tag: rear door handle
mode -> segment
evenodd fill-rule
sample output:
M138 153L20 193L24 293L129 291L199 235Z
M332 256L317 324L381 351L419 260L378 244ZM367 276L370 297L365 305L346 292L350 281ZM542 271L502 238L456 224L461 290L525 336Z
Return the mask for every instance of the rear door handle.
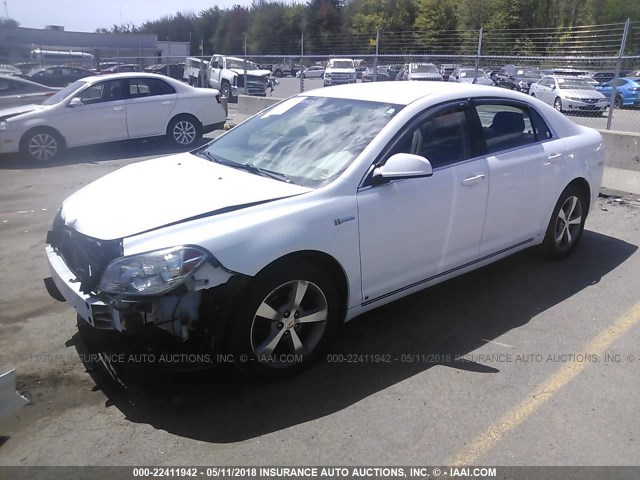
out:
M484 180L485 176L484 174L479 174L469 177L465 178L461 183L462 186L470 186L480 181Z
M118 106L120 107L114 107L113 110L116 111L120 111L124 110L124 107L122 106Z
M172 101L164 101L163 100L162 105L168 105L172 103Z

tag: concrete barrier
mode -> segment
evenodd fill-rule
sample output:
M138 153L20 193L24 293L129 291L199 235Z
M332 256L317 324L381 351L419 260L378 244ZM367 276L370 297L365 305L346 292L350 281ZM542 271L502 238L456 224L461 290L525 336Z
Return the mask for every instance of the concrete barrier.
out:
M640 194L640 134L634 133L599 130L603 137L605 152L605 168L603 180L603 186L610 189Z
M253 115L270 106L281 101L283 99L270 97L262 97L239 95L238 98L238 102L235 109L239 114L249 116Z

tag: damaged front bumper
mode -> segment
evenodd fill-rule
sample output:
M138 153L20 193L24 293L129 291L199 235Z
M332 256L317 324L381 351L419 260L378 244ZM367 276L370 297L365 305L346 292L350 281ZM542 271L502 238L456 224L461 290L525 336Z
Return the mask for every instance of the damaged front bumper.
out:
M51 245L46 245L46 253L51 277L44 280L49 294L58 301L66 301L76 310L78 317L90 326L98 330L110 330L118 332L136 333L145 326L155 326L186 342L195 332L202 329L204 310L203 296L205 289L214 289L219 286L224 286L233 277L238 275L207 263L198 270L190 280L189 285L182 285L165 294L157 296L143 296L137 297L87 293L82 291L81 283L62 257Z

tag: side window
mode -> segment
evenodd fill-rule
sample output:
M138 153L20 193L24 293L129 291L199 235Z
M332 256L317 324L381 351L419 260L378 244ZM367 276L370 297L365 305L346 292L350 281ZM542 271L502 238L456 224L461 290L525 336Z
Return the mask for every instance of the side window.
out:
M481 123L488 154L536 142L536 138L530 118L527 110L515 105L493 104L477 104L475 108L478 114Z
M533 128L537 141L541 141L553 138L551 131L548 126L544 120L536 110L530 108L531 123L532 121Z
M93 85L82 91L78 96L82 101L83 105L87 105L101 102L103 90L106 82L102 82Z
M0 78L0 93L4 93L9 91L12 90L12 86L13 86L12 82L10 82L6 80Z
M615 84L618 87L626 85L627 83L626 81L622 79L618 79Z
M133 79L129 80L129 94L130 98L135 98L151 96L164 95L175 93L175 89L165 82L157 79L149 78L140 78L138 79Z
M175 89L170 85L162 80L154 79L150 79L152 87L152 91L156 95L163 95L172 94L176 93Z
M84 104L100 103L120 100L124 98L123 80L112 80L111 81L101 82L93 85L82 92L79 96Z
M143 81L143 79L129 79L129 98L136 98L145 97L150 95L150 90L148 84Z
M423 156L428 159L434 168L443 166L471 158L472 150L464 108L457 107L442 111L428 117L417 126L409 130L393 148L390 154L401 153L410 153Z

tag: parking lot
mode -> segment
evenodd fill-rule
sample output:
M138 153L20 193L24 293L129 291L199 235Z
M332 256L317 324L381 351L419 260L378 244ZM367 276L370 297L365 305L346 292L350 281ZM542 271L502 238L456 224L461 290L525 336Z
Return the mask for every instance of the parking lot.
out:
M626 108L622 109L615 109L611 125L611 130L618 131L640 133L640 109L636 108ZM300 92L300 78L295 78L288 77L278 79L279 83L269 95L276 98L287 98ZM606 129L607 125L607 115L601 115L595 116L572 113L568 115L575 123L593 128L602 129ZM308 91L314 89L323 87L323 80L314 78L312 79L304 79L304 91ZM393 83L401 89L402 83Z
M480 464L497 465L626 465L639 463L637 397L640 390L640 307L637 288L640 281L640 199L630 195L599 198L588 220L581 246L568 261L557 263L544 261L528 251L373 311L345 325L323 360L301 375L275 384L244 380L230 367L208 372L131 374L122 390L95 371L87 371L80 359L83 348L72 309L49 298L41 281L47 275L44 247L46 233L63 199L82 186L126 164L173 152L163 141L148 140L81 148L67 153L58 163L44 167L11 156L0 159L0 368L17 367L18 389L32 401L15 416L0 423L0 465L322 465ZM139 202L159 193L141 179L140 192L120 192ZM283 79L276 93L292 90L297 79Z

